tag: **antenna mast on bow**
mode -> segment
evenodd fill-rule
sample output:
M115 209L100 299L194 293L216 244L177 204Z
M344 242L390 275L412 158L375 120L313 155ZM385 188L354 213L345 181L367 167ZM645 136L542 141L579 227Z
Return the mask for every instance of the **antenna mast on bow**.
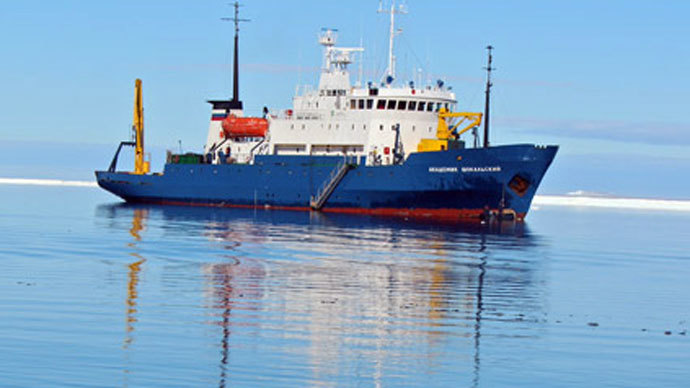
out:
M485 68L487 71L487 79L485 95L485 101L484 124L484 148L489 148L489 125L490 103L490 90L492 86L491 77L491 72L496 69L492 67L492 54L493 46L490 45L485 48L488 50L488 64Z

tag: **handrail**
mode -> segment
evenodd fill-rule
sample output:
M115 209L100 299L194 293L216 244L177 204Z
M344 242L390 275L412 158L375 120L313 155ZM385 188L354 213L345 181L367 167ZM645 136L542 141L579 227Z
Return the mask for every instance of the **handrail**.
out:
M343 167L345 160L340 160L334 169L332 170L331 171L327 180L323 182L321 186L317 192L317 197L321 195L325 190L331 181L335 180L334 179Z
M346 173L354 164L355 156L346 156L338 162L335 168L332 169L328 177L319 188L315 196L311 196L310 201L310 205L313 209L318 210L322 208L326 201L337 185L344 177Z
M122 141L119 145L115 154L108 169L108 172L115 172L118 159L121 150L123 145L129 146L136 147L136 142L128 141Z

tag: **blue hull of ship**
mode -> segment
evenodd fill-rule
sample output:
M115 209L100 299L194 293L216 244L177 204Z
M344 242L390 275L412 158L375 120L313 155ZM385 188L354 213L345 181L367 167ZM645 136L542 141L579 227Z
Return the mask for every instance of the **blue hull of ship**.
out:
M557 146L536 146L528 144L475 148L410 154L406 161L400 165L380 166L356 165L345 175L324 204L322 210L331 211L375 213L474 215L486 210L511 209L522 218L527 213L534 195L557 150ZM343 157L331 156L296 156L263 155L255 157L255 164L166 164L163 174L137 175L125 172L96 171L99 186L129 202L170 203L222 206L274 207L304 209L310 208L310 200L319 190Z

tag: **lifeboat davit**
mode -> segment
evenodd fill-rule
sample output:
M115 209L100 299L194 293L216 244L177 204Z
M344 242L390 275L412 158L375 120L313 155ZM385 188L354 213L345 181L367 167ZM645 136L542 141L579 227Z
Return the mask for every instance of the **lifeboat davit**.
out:
M226 137L232 138L247 137L265 137L268 129L269 124L267 120L263 118L253 117L238 117L230 114L227 118L222 121L222 127Z

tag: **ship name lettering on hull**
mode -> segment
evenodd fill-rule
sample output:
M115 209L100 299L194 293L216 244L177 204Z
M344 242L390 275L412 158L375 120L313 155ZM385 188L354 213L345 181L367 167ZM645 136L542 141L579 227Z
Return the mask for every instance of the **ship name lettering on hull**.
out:
M462 167L461 171L464 173L487 172L501 172L501 167L499 166L486 166L482 167Z
M458 168L456 167L429 167L428 170L431 173L456 173L458 172Z

